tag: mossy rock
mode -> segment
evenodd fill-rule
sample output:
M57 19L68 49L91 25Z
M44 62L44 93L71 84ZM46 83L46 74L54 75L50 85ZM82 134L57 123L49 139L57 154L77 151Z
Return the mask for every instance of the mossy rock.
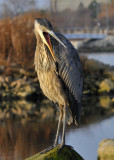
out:
M71 146L65 145L62 149L58 150L60 147L60 145L56 147L48 152L47 152L44 154L39 153L33 156L26 159L27 160L84 160Z
M98 160L114 160L114 139L104 139L106 140L102 140L99 145L98 152Z
M100 84L99 86L100 90L99 88L99 93L107 92L111 92L109 91L114 90L114 82L113 84L112 80L108 79L104 79Z

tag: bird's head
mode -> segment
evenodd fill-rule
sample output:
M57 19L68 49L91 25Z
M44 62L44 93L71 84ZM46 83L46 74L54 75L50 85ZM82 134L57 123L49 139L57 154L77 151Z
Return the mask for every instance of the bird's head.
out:
M59 43L65 47L66 47L61 40L57 37L53 31L52 25L51 24L47 19L43 18L36 18L34 24L34 29L37 36L38 33L41 39L42 39L43 43L45 43L49 49L54 60L56 61L55 58L53 51L51 42L50 37L51 36L56 39Z

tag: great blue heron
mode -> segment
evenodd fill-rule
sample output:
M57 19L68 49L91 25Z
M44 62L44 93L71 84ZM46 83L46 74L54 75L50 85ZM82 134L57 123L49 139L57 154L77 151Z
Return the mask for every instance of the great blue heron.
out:
M63 120L63 130L61 144L61 148L65 143L65 132L66 124L74 122L76 124L78 124L80 118L81 102L83 83L83 79L81 66L79 57L77 51L69 41L69 40L65 38L62 34L54 32L51 24L47 19L43 18L36 18L34 24L34 28L37 41L37 44L35 54L34 62L35 66L35 70L37 71L40 86L45 96L49 97L48 98L59 106L60 114L58 123L58 127L54 144L53 147L57 146L58 142L59 133L62 120Z

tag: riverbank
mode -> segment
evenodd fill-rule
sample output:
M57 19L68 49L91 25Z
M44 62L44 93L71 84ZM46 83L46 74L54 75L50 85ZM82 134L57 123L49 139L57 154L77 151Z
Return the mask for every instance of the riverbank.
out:
M79 52L92 52L90 51L95 52L113 52L114 50L114 35L110 35L106 36L104 39L96 40L98 39L94 40L90 40L82 41L77 42L77 46L76 47L78 48Z
M54 119L54 118L57 113L53 103L52 103L43 95L39 85L37 76L35 72L34 71L34 66L33 68L25 69L14 64L9 66L2 65L0 68L0 102L1 100L0 109L0 119L8 118L25 119L30 120L31 118L33 119L36 117L41 120ZM83 67L84 81L83 102L82 102L84 107L85 106L85 102L89 103L87 108L83 107L82 114L84 116L88 113L93 114L91 113L95 113L96 108L94 108L94 103L97 103L97 101L91 102L92 103L88 102L87 97L93 96L97 96L102 95L102 98L97 98L98 102L99 102L98 106L104 106L98 111L105 113L105 110L106 111L111 114L113 109L114 101L113 94L114 96L114 74L113 67L104 64L94 60L89 60L85 57L83 56L82 55L81 60ZM85 100L86 97L86 101Z

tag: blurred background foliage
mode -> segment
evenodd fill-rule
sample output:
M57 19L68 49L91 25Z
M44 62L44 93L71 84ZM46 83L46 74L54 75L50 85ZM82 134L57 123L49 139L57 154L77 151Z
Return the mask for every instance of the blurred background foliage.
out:
M1 0L0 3L0 58L0 64L10 65L13 62L26 66L28 66L28 62L30 68L33 64L33 58L32 58L34 54L36 42L35 43L34 28L33 24L35 16L36 17L45 17L49 19L55 27L59 30L72 27L79 28L85 27L86 29L99 27L106 28L107 22L107 17L108 19L108 27L111 29L109 30L113 29L114 25L113 16L114 18L114 0L87 0L86 2L82 0L76 0L69 3L69 1L61 0L63 1L51 0L46 1L36 0L29 0L27 1L23 0L17 1L19 0L9 0L3 1Z

